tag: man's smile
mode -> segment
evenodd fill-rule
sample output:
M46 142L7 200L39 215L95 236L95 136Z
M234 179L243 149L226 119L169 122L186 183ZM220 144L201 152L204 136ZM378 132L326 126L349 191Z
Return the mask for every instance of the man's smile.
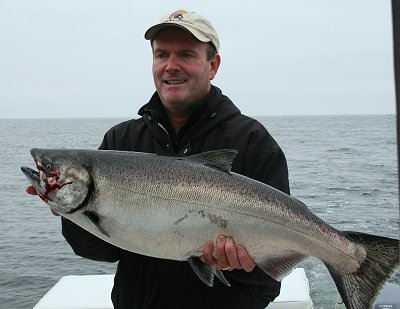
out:
M181 84L185 82L187 81L184 79L175 80L177 79L173 80L164 80L164 82L171 85Z

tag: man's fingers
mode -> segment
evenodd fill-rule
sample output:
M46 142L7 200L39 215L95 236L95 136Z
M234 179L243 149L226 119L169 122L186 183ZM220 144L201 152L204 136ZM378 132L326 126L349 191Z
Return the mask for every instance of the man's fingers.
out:
M251 272L254 268L256 264L255 264L253 260L249 255L246 249L242 246L241 245L237 245L236 247L237 251L237 256L241 266L247 272Z
M213 255L214 245L212 241L207 241L203 248L203 257L206 263L211 266L217 265L217 262Z
M233 238L220 235L217 239L215 246L215 258L213 254L214 249L214 245L212 241L207 241L203 248L203 257L205 261L209 265L213 266L217 266L223 270L242 269L247 272L251 272L254 268L255 264L253 260L249 255L246 249L241 245L236 245Z
M235 244L234 240L230 237L226 237L225 242L225 250L228 261L228 265L229 264L231 268L237 269L241 269L242 267L238 258L236 245Z
M55 211L51 209L50 209L53 215L56 216L60 216L60 214Z
M225 247L226 237L222 235L221 235L219 236L218 236L216 244L216 257L218 265L219 268L223 269L230 266L230 264L225 251Z
M28 186L26 189L26 193L30 194L31 195L37 195L37 191L35 190L33 186Z

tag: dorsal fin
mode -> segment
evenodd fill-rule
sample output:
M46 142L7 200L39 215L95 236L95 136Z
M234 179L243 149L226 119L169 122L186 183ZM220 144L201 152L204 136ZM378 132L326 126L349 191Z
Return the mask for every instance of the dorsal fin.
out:
M185 158L190 160L200 162L211 167L216 168L222 171L229 173L231 173L232 163L238 151L234 149L222 149L220 150L210 151L197 154L189 156Z

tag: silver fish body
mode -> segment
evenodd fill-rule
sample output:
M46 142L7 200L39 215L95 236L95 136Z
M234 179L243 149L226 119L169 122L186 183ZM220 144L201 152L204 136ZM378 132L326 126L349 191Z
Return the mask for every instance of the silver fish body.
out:
M230 171L230 166L236 152L231 150L214 151L188 157L169 157L152 154L116 151L32 149L32 153L40 174L28 168L22 169L45 202L63 216L102 239L126 250L163 259L188 260L201 279L211 286L213 274L228 284L220 271L197 263L193 259L202 255L202 249L206 241L215 239L221 234L233 237L236 243L244 245L258 266L276 280L281 280L295 265L309 256L314 256L322 260L329 269L348 308L366 308L371 305L379 287L388 279L399 263L399 240L353 232L340 232L316 216L301 202L269 186ZM364 273L368 274L368 284L377 286L354 296L353 286L364 282Z

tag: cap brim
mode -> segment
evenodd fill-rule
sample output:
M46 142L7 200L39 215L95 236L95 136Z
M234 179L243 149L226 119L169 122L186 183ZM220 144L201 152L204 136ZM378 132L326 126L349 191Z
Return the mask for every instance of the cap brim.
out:
M178 24L170 22L168 23L162 23L155 25L151 27L146 31L144 36L146 40L153 40L156 35L161 29L173 27L177 27L185 30L192 34L195 38L202 42L211 42L211 40L196 29L193 28L189 26L185 26Z

